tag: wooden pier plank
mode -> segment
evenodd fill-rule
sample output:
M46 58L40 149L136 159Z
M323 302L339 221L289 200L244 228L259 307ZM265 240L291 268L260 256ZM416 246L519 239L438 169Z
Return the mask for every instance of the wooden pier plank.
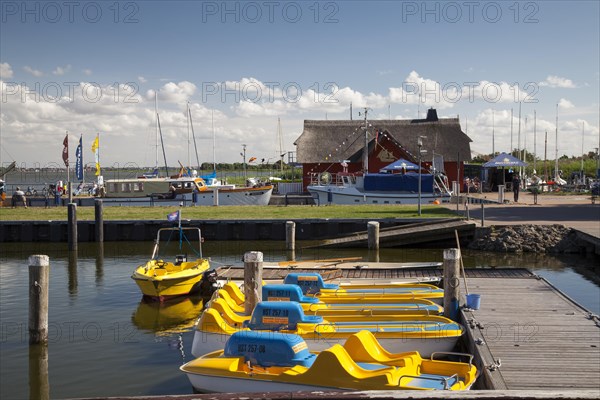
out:
M533 275L527 278L519 278L514 276L514 270L493 278L468 278L469 291L482 295L480 309L472 312L462 311L466 322L472 320L481 327L472 329L467 322L469 334L475 338L482 338L485 344L475 345L475 349L486 348L491 358L481 357L485 367L498 359L502 364L495 372L485 371L488 375L497 374L501 375L500 389L504 383L509 390L554 390L568 387L600 390L600 327L595 320L591 319L587 311L564 295L543 279L538 279ZM486 381L494 385L494 379L491 375Z

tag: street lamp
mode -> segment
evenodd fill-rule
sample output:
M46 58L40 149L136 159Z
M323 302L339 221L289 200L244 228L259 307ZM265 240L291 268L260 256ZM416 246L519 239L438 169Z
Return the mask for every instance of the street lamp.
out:
M427 137L425 136L418 136L417 147L418 145L418 166L419 170L418 175L419 173L418 182L418 216L421 216L421 203L422 183L421 181L422 179L421 164L422 154L427 152L423 150L422 149L423 144L422 139Z

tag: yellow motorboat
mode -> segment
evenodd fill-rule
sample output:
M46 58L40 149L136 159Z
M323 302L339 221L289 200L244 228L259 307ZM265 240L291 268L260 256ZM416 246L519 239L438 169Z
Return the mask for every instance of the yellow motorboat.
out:
M202 257L201 242L201 233L199 228L163 228L158 231L151 259L144 264L137 267L131 277L139 287L145 297L161 301L166 299L190 294L198 289L203 273L210 268L209 261ZM169 240L174 233L178 233L179 247L180 251L183 241L189 242L185 233L190 231L196 231L198 236L198 251L194 251L197 257L188 261L186 253L176 255L174 261L166 261L159 257L159 244L161 235L165 232L170 232Z
M187 375L195 390L201 392L266 392L312 390L394 390L402 389L419 390L468 390L475 382L477 371L472 362L472 356L468 355L468 362L443 361L438 359L441 353L432 354L430 359L424 359L416 352L393 354L382 347L373 334L367 331L361 331L349 336L343 345L337 344L317 354L309 352L306 342L297 335L274 332L267 334L254 331L244 331L233 334L227 342L224 349L206 354L180 367ZM446 352L445 356L458 354Z

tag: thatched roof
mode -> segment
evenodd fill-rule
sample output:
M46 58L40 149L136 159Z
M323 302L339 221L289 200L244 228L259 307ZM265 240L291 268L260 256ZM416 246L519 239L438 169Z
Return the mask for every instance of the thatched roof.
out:
M418 154L417 136L426 136L423 140L423 150L428 151L423 159L431 159L433 154L439 154L443 156L445 161L457 161L457 157L461 156L459 161L471 161L470 144L471 140L461 129L458 118L437 119L434 112L434 118L414 120L369 120L369 140L373 139L377 130L386 131L407 150L414 155ZM297 148L297 162L304 163L336 162L348 159L363 149L365 142L363 126L364 120L305 120L303 133L294 141Z

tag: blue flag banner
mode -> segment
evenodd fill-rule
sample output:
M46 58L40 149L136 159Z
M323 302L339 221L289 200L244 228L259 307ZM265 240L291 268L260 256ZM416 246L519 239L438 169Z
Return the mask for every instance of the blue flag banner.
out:
M82 146L82 137L80 137L79 144L76 150L76 161L75 170L77 179L81 181L83 180L83 167Z
M169 213L167 216L168 221L171 222L177 222L179 219L179 211L174 211L176 212Z

